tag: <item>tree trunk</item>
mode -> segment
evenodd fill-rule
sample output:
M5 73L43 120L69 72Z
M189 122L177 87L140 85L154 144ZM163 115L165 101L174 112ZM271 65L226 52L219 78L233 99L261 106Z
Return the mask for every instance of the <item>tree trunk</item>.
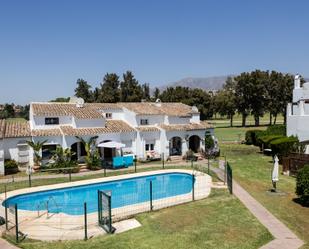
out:
M275 114L274 117L274 123L272 124L276 125L277 114Z
M269 125L272 125L272 114L270 112L269 119Z
M287 117L286 118L286 113L283 113L284 119L284 125L286 125L286 121Z
M245 127L246 125L246 119L247 115L246 114L242 114L242 127Z
M233 115L230 115L230 127L233 127Z
M254 116L255 122L255 126L259 126L259 116Z

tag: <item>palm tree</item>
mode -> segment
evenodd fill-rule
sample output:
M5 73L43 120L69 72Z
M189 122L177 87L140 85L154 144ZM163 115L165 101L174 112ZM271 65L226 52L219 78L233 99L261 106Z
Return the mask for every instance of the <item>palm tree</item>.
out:
M84 145L86 153L87 154L85 158L86 163L89 169L95 169L100 166L101 163L99 154L98 150L95 146L96 141L98 137L99 136L95 136L91 137L87 140L83 139L82 137L76 136L77 139Z
M83 139L82 137L76 136L77 139L84 145L86 153L87 153L87 157L91 157L92 153L93 155L93 151L92 149L95 144L98 137L99 136L95 136L91 137L87 140Z
M40 141L36 142L32 141L27 141L27 144L33 149L34 153L34 162L36 166L40 166L40 165L42 158L41 153L40 153L43 146L47 141L48 140L45 140L41 142Z

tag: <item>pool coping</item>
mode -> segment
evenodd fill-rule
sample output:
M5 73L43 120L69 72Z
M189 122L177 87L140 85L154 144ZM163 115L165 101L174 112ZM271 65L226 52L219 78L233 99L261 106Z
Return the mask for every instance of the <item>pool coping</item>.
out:
M19 222L20 230L30 238L46 241L57 240L66 240L83 239L84 229L81 224L83 224L84 215L71 215L60 212L49 217L47 212L40 215L35 211L19 210ZM147 176L154 176L162 174L178 173L182 173L190 175L194 175L196 180L195 184L196 188L194 196L196 200L206 198L210 194L212 178L207 174L196 170L178 169L165 169L163 170L158 170L136 173L85 180L47 185L21 189L8 192L5 200L5 194L0 194L0 215L4 210L3 201L16 196L38 192L67 188L82 186L99 183L130 179ZM149 201L144 202L112 209L113 221L120 225L128 219L139 213L149 212ZM192 201L192 192L175 197L174 196L153 201L153 210L156 210L167 207L185 203ZM97 212L88 213L88 235L95 236L104 234L103 229L97 225Z
M133 173L128 174L113 176L103 177L92 179L84 180L80 180L72 182L60 183L40 186L24 188L10 191L5 194L5 193L0 194L0 206L3 207L2 203L8 199L19 195L28 194L36 192L41 192L45 191L52 190L67 188L94 184L128 179L146 176L157 175L167 173L178 173L193 174L197 172L208 175L202 172L194 170L176 169L163 169L165 170L145 171L147 172Z

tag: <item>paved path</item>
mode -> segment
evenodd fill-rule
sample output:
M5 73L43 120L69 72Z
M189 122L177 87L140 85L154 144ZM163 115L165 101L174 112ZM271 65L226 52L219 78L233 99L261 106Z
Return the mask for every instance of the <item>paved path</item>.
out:
M233 179L233 193L250 211L269 231L273 235L275 239L259 249L296 249L301 247L305 243L301 240L286 226L273 215L263 206L257 201ZM222 169L211 167L211 170L217 174L219 178L224 179L224 172ZM222 163L220 161L220 168L222 167Z
M0 248L3 249L17 249L19 248L11 244L5 240L4 239L0 238Z

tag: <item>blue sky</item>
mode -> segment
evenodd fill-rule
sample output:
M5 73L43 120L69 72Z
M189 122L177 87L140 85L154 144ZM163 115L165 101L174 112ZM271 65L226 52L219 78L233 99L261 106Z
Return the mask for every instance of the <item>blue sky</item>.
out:
M1 0L0 5L0 103L11 102L24 104L33 101L49 100L58 96L68 96L73 95L77 78L84 78L94 86L98 86L106 72L115 72L121 74L127 70L133 71L137 79L142 83L147 82L154 86L178 80L185 77L200 77L233 74L256 69L265 69L296 73L309 76L309 17L308 13L309 1L260 0L256 1L239 0L187 1L176 0L136 1L76 1L30 1Z

